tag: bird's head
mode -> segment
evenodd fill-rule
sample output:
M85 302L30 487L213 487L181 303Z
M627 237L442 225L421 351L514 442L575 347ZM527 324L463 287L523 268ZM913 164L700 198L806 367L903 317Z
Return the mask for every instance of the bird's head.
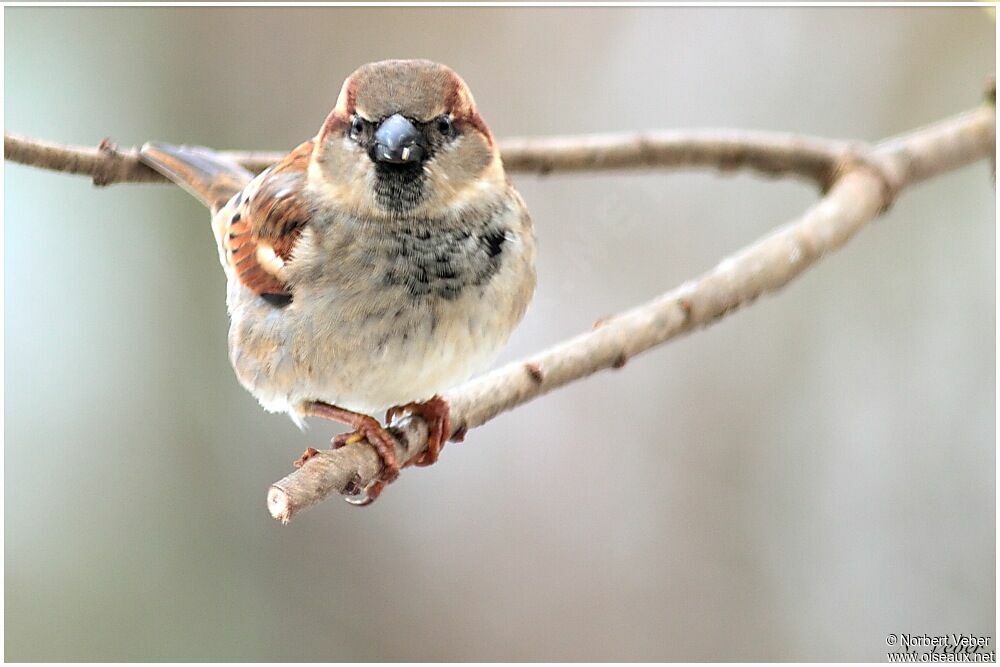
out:
M472 95L463 80L448 67L425 60L387 60L363 65L346 79L335 107L324 122L315 142L309 174L310 188L346 207L375 217L403 217L433 215L444 209L472 204L505 183L502 165L491 132L478 113Z

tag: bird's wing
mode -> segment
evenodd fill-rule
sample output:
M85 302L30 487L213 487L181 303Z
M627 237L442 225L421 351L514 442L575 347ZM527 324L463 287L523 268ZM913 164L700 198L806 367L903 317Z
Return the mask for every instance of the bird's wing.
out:
M148 142L140 149L140 160L186 190L215 212L222 208L234 194L246 187L254 175L242 166L207 148L194 146L177 146L156 142Z
M295 243L312 216L313 210L304 189L313 142L309 141L297 147L282 160L251 180L247 179L240 188L228 190L223 184L236 182L235 172L223 169L227 164L245 172L242 167L228 163L220 156L203 148L192 154L192 149L148 143L142 150L143 160L191 192L212 209L214 214L213 224L219 244L222 261L245 287L258 294L286 298L291 296L284 270L285 265L291 258Z

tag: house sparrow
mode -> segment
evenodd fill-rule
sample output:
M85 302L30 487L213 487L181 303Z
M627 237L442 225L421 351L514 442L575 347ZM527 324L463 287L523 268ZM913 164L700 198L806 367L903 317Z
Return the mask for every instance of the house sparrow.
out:
M448 67L424 60L392 60L366 64L350 75L317 135L257 176L209 149L148 143L141 150L141 160L189 191L210 208L220 259L228 279L229 357L238 379L269 412L287 412L300 426L305 416L318 416L348 425L375 448L383 463L382 473L356 504L369 504L399 472L393 437L372 415L388 408L387 422L401 410L417 413L429 422L428 449L412 463L428 465L435 461L444 442L453 435L446 402L438 394L488 367L524 314L535 287L535 240L525 203L506 178L497 146L464 81ZM351 437L337 436L332 445L343 445ZM300 462L317 452L309 449Z

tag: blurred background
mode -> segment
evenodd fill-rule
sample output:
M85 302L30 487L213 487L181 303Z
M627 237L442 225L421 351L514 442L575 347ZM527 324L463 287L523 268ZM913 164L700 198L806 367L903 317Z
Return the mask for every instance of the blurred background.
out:
M409 470L368 510L327 501L283 528L265 511L265 492L307 445L323 447L335 429L319 422L302 434L283 416L265 414L237 383L227 363L224 282L204 209L178 188L153 185L94 187L84 178L5 164L5 647L7 660L883 660L887 633L995 633L995 206L988 165L981 163L907 191L888 214L786 289L700 332L504 415L446 449L439 466ZM994 20L984 9L443 8L8 8L5 13L6 129L55 141L94 145L107 135L126 146L154 139L227 148L288 149L316 132L348 74L360 63L390 57L426 57L449 64L465 77L497 137L715 126L782 130L874 141L976 106L995 59ZM590 327L593 321L675 286L802 211L817 195L805 184L695 173L513 177L533 213L540 245L538 295L500 362L514 359Z

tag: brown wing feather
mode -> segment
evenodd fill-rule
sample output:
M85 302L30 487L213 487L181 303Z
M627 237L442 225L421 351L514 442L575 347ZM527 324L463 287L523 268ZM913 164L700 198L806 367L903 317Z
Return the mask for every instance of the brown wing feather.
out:
M141 151L141 160L186 189L211 208L216 217L214 227L223 251L222 258L244 286L258 294L290 295L283 273L284 263L290 260L297 240L312 214L312 208L303 189L314 142L308 141L295 148L281 161L254 178L247 170L209 149L156 143L146 144Z
M150 141L142 147L140 153L141 160L182 187L215 212L222 208L231 197L246 186L253 176L248 170L207 148L192 146L178 146Z
M306 175L313 144L311 140L296 148L281 161L264 172L246 188L224 230L224 239L228 252L226 256L231 268L244 286L258 294L270 294L290 296L283 274L283 264L291 259L295 243L312 216L312 207L304 191Z

